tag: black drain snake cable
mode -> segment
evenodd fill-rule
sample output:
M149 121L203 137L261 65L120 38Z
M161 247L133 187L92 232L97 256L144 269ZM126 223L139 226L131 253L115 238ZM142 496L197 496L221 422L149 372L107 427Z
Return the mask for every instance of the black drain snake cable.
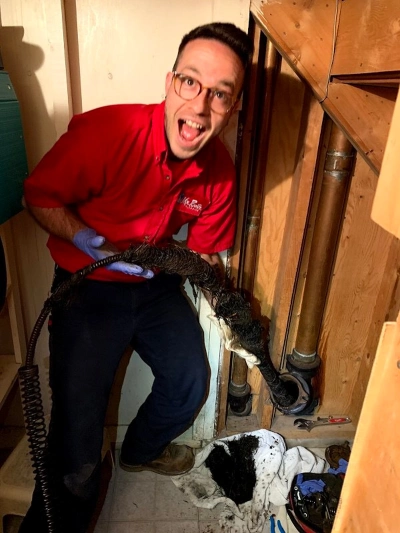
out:
M96 269L118 261L136 264L148 269L157 268L169 274L178 274L187 278L192 286L208 291L211 296L210 303L216 317L224 320L244 348L258 357L261 363L257 365L269 388L272 401L276 408L285 414L295 414L304 409L309 403L307 384L299 377L294 377L289 374L280 375L273 365L268 352L262 340L262 327L259 321L252 320L250 306L237 291L230 290L223 288L214 269L195 252L176 245L160 248L151 245L143 244L138 246L133 246L124 252L98 261L72 274L70 279L61 283L47 299L32 331L27 350L25 365L19 368L19 378L26 431L36 480L42 491L49 533L58 533L63 531L57 511L57 502L51 489L52 481L47 466L47 432L41 394L38 366L34 364L34 357L37 341L46 319L53 307L65 303L72 290L88 275Z

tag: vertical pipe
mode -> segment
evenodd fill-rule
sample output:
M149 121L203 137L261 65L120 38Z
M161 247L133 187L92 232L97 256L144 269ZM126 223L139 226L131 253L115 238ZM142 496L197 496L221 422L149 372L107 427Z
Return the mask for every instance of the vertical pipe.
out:
M263 205L263 194L267 154L267 145L269 137L270 127L270 120L272 108L273 94L277 69L279 63L277 51L273 45L268 40L266 54L266 77L264 106L264 111L261 119L258 149L256 153L256 162L254 176L250 184L249 196L245 235L243 241L243 246L240 285L242 290L247 293L250 299L253 293L259 242L259 233L261 221L261 213Z
M259 242L259 233L263 200L263 190L265 177L266 157L270 126L270 119L272 108L274 86L279 63L279 57L275 48L270 41L267 41L264 65L266 72L263 100L263 112L258 124L256 141L258 145L254 153L254 175L249 178L247 209L247 217L245 223L245 233L242 240L242 257L239 275L239 287L246 295L251 303L252 294L254 287L255 273ZM231 380L229 386L229 400L232 412L239 415L248 414L246 407L238 398L244 398L245 405L251 389L247 383L247 363L241 358L234 354L232 366Z
M317 344L323 316L338 240L340 234L342 218L347 198L348 189L350 182L354 157L354 149L343 133L333 122L325 160L322 183L311 246L310 255L297 335L293 353L289 358L289 362L296 367L305 369L319 367L319 359L317 353Z

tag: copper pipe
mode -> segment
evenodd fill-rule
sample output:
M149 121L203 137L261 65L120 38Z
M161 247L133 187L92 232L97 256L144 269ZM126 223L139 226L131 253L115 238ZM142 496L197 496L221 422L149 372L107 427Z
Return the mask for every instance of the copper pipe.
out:
M259 234L261 219L261 214L263 203L263 191L264 187L267 149L270 127L270 119L271 115L273 98L272 97L275 84L276 74L279 63L278 55L274 46L268 41L267 45L265 65L266 65L266 83L265 87L264 112L261 121L262 128L260 133L259 144L256 156L256 166L253 178L250 183L245 236L243 240L242 262L241 269L240 285L243 291L247 292L250 298L253 293L259 242Z
M254 286L255 274L259 242L259 234L263 201L263 192L265 176L266 158L273 98L273 91L275 84L276 74L280 63L278 54L271 42L267 40L264 64L266 73L263 103L263 113L259 121L258 135L256 137L258 144L254 153L253 159L255 170L250 173L248 189L247 214L245 225L245 232L242 239L242 247L241 262L239 272L239 287L246 295L251 303ZM230 391L247 390L247 363L241 358L234 354L232 367Z
M315 227L312 239L309 262L306 279L298 329L292 362L300 361L304 364L311 364L317 359L317 344L333 266L340 232L343 213L345 206L352 172L354 157L354 150L351 144L340 129L333 122L325 160L322 183L315 222Z
M243 386L247 381L247 364L243 359L239 357L234 354L232 364L231 385L238 387Z

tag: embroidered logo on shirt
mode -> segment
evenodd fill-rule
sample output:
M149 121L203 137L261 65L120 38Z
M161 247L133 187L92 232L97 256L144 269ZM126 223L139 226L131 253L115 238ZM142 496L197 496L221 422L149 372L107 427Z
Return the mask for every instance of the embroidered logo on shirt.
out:
M202 209L203 205L196 200L196 199L188 197L183 193L181 193L178 198L177 203L182 205L186 208L194 212L199 213Z

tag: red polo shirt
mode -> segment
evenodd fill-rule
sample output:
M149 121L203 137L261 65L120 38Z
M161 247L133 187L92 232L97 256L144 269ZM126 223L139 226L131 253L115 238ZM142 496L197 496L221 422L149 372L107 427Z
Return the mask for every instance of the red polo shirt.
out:
M216 137L193 159L172 163L167 160L167 146L164 129L164 103L156 105L114 105L93 110L73 117L66 132L43 158L24 183L24 194L28 204L48 208L67 207L75 212L84 222L123 251L132 244L147 242L159 245L167 244L183 224L188 224L188 247L200 253L210 254L232 247L235 230L235 171L231 158L220 140ZM54 261L64 269L73 272L91 263L92 259L66 240L50 234L48 246ZM135 276L129 276L102 268L94 271L91 278L128 282L144 280Z

